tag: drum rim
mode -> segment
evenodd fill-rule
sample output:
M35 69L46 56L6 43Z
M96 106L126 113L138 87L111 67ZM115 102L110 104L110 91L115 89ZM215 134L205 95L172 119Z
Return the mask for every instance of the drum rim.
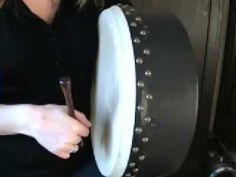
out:
M122 20L124 20L124 22L126 22L121 24L127 26L126 30L128 30L128 34L126 31L125 34L121 33L119 34L123 34L120 36L129 35L129 38L124 42L123 43L124 39L121 44L123 47L125 42L126 43L128 40L130 44L131 49L132 47L132 52L131 52L127 52L130 53L129 56L132 53L132 61L131 60L133 67L132 65L134 71L133 73L134 77L131 77L135 79L134 80L133 86L134 88L134 96L135 98L133 102L134 102L133 113L133 117L134 117L132 121L133 122L131 125L132 128L124 129L131 132L128 133L132 135L127 139L131 139L126 141L128 141L128 143L129 145L130 144L129 149L131 149L133 141L133 129L134 129L135 120L136 94L136 80L135 61L134 63L135 56L133 50L132 38L131 38L129 26L127 22L127 20L120 6L114 6L109 9L115 8L115 10L119 12L121 16L120 15L121 20L117 20L119 21L118 23L121 23ZM107 176L113 176L119 177L123 175L127 167L128 162L130 157L130 151L128 150L126 154L127 154L127 160L123 166L122 168L120 164L118 168L115 164L113 169L111 169L111 173ZM120 150L124 149L125 144L121 143L118 154L121 154ZM113 10L106 9L103 13L105 12L114 13ZM98 160L95 153L96 153L94 150L95 159L97 163L98 161ZM119 162L119 158L123 158L118 156L118 157L116 160L116 165L118 160ZM101 170L99 164L98 167L102 173L103 170ZM93 148L94 146L95 140L94 142L93 140ZM114 18L114 19L116 22L118 21ZM132 71L132 69L130 69L129 72ZM119 27L120 24L118 24ZM121 27L124 28L124 26ZM126 45L125 45L126 47L128 46ZM121 28L120 26L119 28ZM105 175L104 173L103 175ZM93 139L93 136L92 137Z

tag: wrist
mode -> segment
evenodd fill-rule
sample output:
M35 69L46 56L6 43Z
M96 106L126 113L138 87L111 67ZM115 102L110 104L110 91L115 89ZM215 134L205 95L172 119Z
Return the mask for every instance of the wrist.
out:
M28 136L32 136L32 126L34 115L34 111L35 113L36 106L32 105L20 105L18 110L19 110L17 117L18 117L17 122L18 132L19 134L23 134Z

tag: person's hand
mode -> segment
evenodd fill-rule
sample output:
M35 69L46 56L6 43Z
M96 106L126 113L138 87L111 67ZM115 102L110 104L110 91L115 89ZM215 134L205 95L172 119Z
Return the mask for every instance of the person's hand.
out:
M78 145L81 141L83 137L87 137L89 134L89 128L91 127L91 123L87 120L84 114L80 112L75 110L76 119L73 118L67 115L67 110L66 106L52 105L46 105L42 106L32 106L31 112L30 118L31 116L29 127L29 132L30 136L34 137L38 142L40 144L50 152L59 157L65 159L69 158L71 153L78 151L79 147Z

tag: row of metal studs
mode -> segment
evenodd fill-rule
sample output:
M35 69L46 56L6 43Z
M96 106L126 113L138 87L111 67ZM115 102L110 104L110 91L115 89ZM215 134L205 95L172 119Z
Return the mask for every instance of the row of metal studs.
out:
M131 27L135 28L139 27L138 26L137 22L142 22L142 18L136 15L135 20L136 21L132 21L130 24ZM136 174L139 172L139 168L135 167L138 165L134 162L129 162L129 167L134 169L131 171ZM129 10L125 10L125 14L128 16L131 16L133 11L134 13L135 11L135 10L129 6L125 5L126 6L120 6L124 8L124 9L129 8ZM136 127L135 129L135 133L139 135L143 133L143 129L140 127ZM145 85L143 81L138 81L137 83L137 87L140 89L144 88ZM152 73L148 68L144 73L146 77L149 77L149 79L152 75ZM136 63L140 65L144 62L143 58L139 57L136 58ZM141 39L138 37L137 37L133 39L133 41L135 44L139 44L141 43ZM132 147L132 153L137 153L141 150L140 149L139 147ZM143 52L144 55L150 55L151 53L150 49L144 49ZM148 100L152 100L153 99L153 95L151 94L147 94L145 98ZM143 29L143 30L140 31L140 35L143 36L147 36L147 31ZM145 117L144 119L145 123L150 123L152 119L150 118L152 117ZM142 140L143 143L148 143L149 141L149 137L143 137ZM137 158L141 161L145 160L145 155L141 155ZM137 107L138 111L144 111L144 105L143 107L142 105ZM136 176L131 174L131 173L127 173L126 172L125 177L134 177Z
M138 27L137 22L142 22L142 21L141 17L138 16L134 18L136 22L132 22L131 21L130 26L134 28ZM136 127L135 129L135 133L139 135L140 134L144 131L143 130L141 127ZM139 64L143 64L143 58L139 57L136 59L136 63ZM134 38L133 42L137 44L139 44L141 43L141 39L137 37L138 38ZM142 140L143 143L148 143L149 139L148 137L143 137ZM147 34L148 33L144 30L141 30L140 33L141 36L146 36ZM150 55L150 50L148 49L144 49L143 52L146 55ZM137 107L138 111L144 111L145 108L142 105ZM145 155L140 155L139 158L140 162L141 161L145 160ZM150 71L145 71L145 75L150 77L151 75ZM139 168L134 168L133 171L134 173L138 173L139 172ZM129 167L134 167L135 163L134 162L130 162L129 165ZM132 176L129 173L125 175L128 176ZM133 150L137 150L137 148L133 148ZM144 86L144 83L143 84ZM149 99L149 96L148 97Z

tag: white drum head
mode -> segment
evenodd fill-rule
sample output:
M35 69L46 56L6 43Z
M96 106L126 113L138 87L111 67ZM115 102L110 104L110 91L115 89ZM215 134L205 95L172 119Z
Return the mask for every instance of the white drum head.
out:
M135 62L132 41L128 24L126 19L122 11L119 6L114 6L102 12L99 19L99 50L96 74L96 78L94 88L92 106L92 120L93 124L92 131L92 140L94 153L97 164L100 171L104 176L114 177L118 177L122 176L126 169L130 154L130 150L132 145L133 133L135 121L136 93L136 81Z

